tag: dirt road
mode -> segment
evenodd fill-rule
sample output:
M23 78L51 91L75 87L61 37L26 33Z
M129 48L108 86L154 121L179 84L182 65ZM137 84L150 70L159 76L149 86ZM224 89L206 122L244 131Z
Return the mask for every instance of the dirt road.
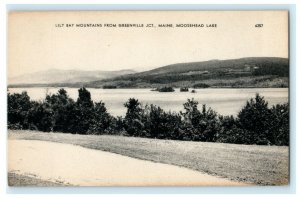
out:
M246 184L212 176L195 171L186 168L136 159L112 153L95 150L72 145L42 141L30 140L8 140L8 172L33 177L46 181L67 184L83 186L212 186L246 185Z

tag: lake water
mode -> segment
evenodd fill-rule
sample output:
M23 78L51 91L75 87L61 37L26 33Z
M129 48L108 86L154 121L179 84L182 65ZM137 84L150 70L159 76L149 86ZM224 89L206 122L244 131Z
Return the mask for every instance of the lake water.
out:
M187 100L189 98L193 98L200 103L198 105L204 104L223 115L236 115L251 97L255 97L255 94L258 93L263 96L269 103L271 105L288 102L288 88L265 88L233 89L196 89L196 93L184 92L180 92L179 89L175 89L175 92L162 93L154 91L150 91L150 89L101 89L87 88L91 93L92 100L96 102L103 101L111 114L115 116L124 116L126 112L126 109L123 104L130 98L137 98L143 105L150 104L154 104L160 106L165 110L169 110L178 112L183 110L183 105ZM9 88L9 93L21 93L22 91L26 91L32 100L43 100L48 92L48 94L56 94L59 88ZM65 88L69 96L75 100L78 98L78 88Z

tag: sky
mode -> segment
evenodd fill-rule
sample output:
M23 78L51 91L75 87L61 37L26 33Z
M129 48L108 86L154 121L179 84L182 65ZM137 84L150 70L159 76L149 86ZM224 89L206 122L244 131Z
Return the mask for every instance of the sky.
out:
M57 12L10 12L8 20L8 56L8 76L12 77L44 70L54 69L99 70L120 70L124 69L145 70L176 63L204 61L214 59L230 59L246 57L288 57L288 11L282 11L108 11L96 12L92 11L86 12ZM177 24L203 24L204 27L175 27ZM101 24L103 27L76 27L77 24ZM118 24L143 24L144 27L118 27ZM159 24L172 24L174 27L158 27ZM117 27L105 27L104 24L116 24ZM214 23L218 27L206 27ZM156 27L145 27L148 24L152 24ZM262 27L254 27L258 24L263 24ZM66 24L74 24L68 28Z

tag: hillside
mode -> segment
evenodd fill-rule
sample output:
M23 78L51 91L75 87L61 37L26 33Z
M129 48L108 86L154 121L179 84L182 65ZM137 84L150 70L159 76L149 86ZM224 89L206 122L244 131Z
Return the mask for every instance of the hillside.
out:
M21 84L42 84L65 83L88 82L98 80L102 80L108 78L113 78L122 75L134 73L136 71L130 70L108 71L95 71L73 70L68 70L50 69L52 70L41 71L22 75L14 77L8 79L8 81L10 85Z
M214 60L199 62L181 63L173 64L142 72L134 73L134 70L124 70L111 72L97 71L88 72L82 71L65 71L59 74L49 72L45 75L37 73L21 77L24 81L20 84L14 83L16 79L9 79L9 87L31 87L35 86L74 87L81 87L102 88L103 86L121 88L155 88L164 86L183 87L214 87L218 88L223 87L235 88L258 87L288 87L289 81L289 60L286 58L270 57L250 57L246 58L223 60ZM51 81L54 75L58 77Z
M251 57L247 58L236 59L222 60L216 60L218 59L213 60L200 62L182 63L174 64L161 67L149 71L138 73L141 75L154 75L158 74L177 73L188 73L192 71L205 71L212 72L216 70L220 71L229 72L232 70L242 70L249 71L255 67L260 67L258 68L266 67L276 69L281 69L285 67L283 66L288 66L288 59L283 58L267 57ZM286 72L289 70L281 71L282 73Z

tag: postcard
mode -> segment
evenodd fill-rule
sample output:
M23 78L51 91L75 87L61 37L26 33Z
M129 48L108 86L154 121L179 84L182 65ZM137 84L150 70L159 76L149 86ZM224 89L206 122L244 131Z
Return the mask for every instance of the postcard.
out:
M8 167L8 186L264 186L276 186L289 185L289 110L289 12L285 10L252 11L27 11L12 11L8 13L7 65L7 85Z

